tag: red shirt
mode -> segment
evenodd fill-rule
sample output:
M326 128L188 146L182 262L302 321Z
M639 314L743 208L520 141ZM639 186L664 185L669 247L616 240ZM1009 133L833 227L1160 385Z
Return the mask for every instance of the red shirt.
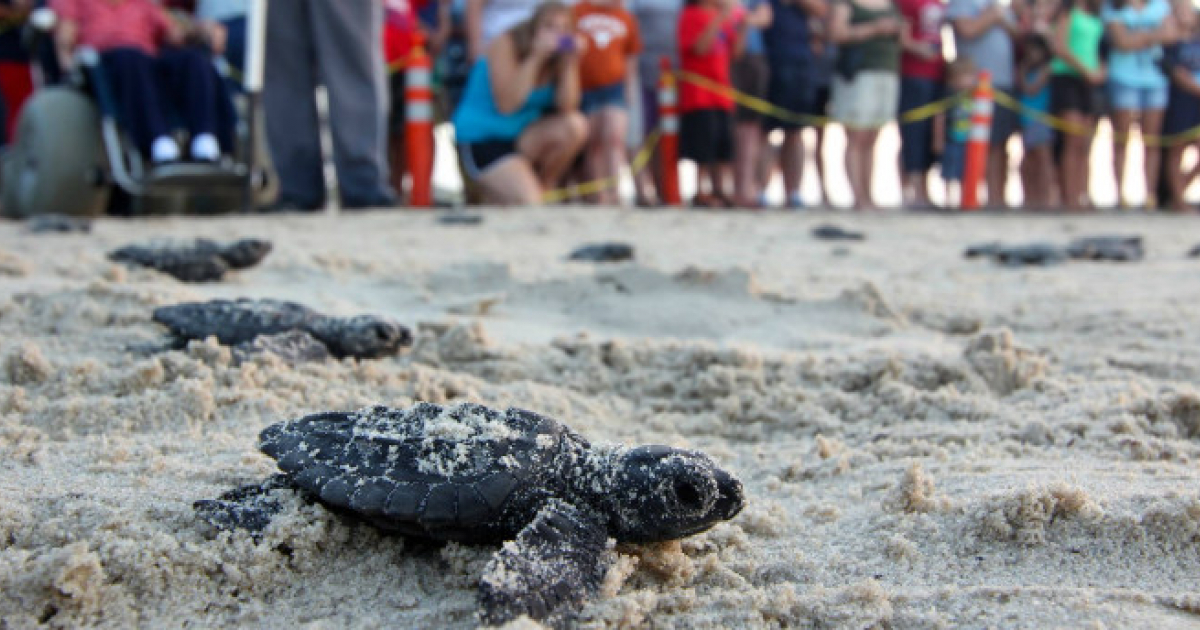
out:
M385 0L384 47L385 58L388 64L407 62L413 48L424 45L424 40L412 4L407 0Z
M720 19L720 15L715 9L699 6L685 6L681 12L678 25L678 40L681 69L704 77L723 86L732 87L730 76L730 57L735 34L729 25L721 26L717 37L706 54L700 55L693 50L694 45L712 21ZM682 78L679 82L679 110L685 112L706 109L716 109L733 110L734 103L729 96L711 91Z
M898 0L898 8L909 24L912 40L916 42L934 45L939 52L939 56L934 59L925 59L903 51L901 58L901 76L938 80L942 79L945 65L941 56L942 28L945 21L945 7L942 0Z
M170 19L162 8L150 0L51 0L50 6L62 20L74 22L79 26L77 46L93 48L100 52L121 48L134 48L151 55L156 54L160 43L171 30Z

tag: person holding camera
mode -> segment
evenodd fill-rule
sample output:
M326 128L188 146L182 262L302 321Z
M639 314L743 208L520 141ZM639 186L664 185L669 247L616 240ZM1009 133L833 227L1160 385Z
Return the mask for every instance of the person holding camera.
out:
M588 123L579 110L581 99L579 61L584 42L575 34L571 9L554 0L541 4L531 17L498 36L472 68L461 102L452 119L465 173L479 188L487 201L503 205L538 205L545 191L557 185L579 154L588 136Z

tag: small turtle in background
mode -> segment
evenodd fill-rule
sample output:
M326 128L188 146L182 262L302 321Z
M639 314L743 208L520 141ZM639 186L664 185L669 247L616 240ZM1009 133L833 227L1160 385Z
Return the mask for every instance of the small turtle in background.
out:
M257 239L243 239L225 245L208 239L196 239L191 241L143 245L132 245L120 248L108 254L110 260L151 268L172 276L184 282L209 282L221 280L229 270L250 268L260 262L272 251L272 243Z
M1071 258L1099 261L1124 262L1143 260L1145 254L1142 236L1093 236L1080 238L1073 241L1067 246L1067 252Z
M465 226L473 226L483 224L484 218L482 214L468 212L457 210L451 210L438 213L437 222L442 225Z
M51 213L31 216L26 222L27 231L34 234L59 233L79 233L86 234L92 232L92 223L90 219Z
M189 340L203 340L212 335L223 345L232 346L241 358L257 352L270 351L289 361L318 360L325 357L322 350L335 357L376 358L394 354L402 347L412 345L412 335L408 328L388 318L367 315L345 318L329 317L295 302L267 299L244 299L187 303L157 308L153 314L153 320L167 327L174 338L173 348L185 347Z
M1200 243L1191 249L1188 253L1188 257L1193 258L1200 258Z
M830 224L823 224L812 229L811 233L813 237L820 240L839 241L861 241L865 240L865 234L861 232L847 230L841 227Z
M599 588L616 557L607 541L644 542L672 540L700 533L740 513L745 500L741 483L703 453L664 446L591 445L585 438L554 419L521 409L498 411L475 403L447 407L421 402L405 410L378 406L355 412L325 412L273 425L260 434L259 450L276 460L282 474L193 505L201 517L222 530L247 530L257 538L283 508L279 492L296 492L338 512L352 514L383 530L421 538L479 544L505 543L486 566L478 591L481 621L497 626L524 615L556 627L569 624L583 604Z
M609 242L607 243L589 244L576 249L569 255L569 260L576 261L599 262L618 262L632 260L634 256L634 247L626 243Z
M983 257L990 258L1003 265L1007 266L1050 265L1065 262L1069 256L1064 248L1048 243L1031 243L1019 245L1007 245L997 242L990 242L969 246L963 255L968 258L978 258Z

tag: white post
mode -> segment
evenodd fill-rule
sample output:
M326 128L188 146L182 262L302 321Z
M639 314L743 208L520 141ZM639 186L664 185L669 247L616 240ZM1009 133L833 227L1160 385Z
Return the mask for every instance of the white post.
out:
M267 29L268 0L249 0L248 6L246 39L247 43L244 64L243 81L245 90L250 93L261 93L264 81Z

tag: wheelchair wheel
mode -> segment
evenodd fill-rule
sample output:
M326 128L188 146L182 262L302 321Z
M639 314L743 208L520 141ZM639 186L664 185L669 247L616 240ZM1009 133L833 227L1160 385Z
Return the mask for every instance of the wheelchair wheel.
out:
M99 180L105 164L100 135L100 121L97 109L86 96L71 88L52 87L37 91L24 107L18 122L15 141L4 158L2 188L0 200L4 214L17 218L50 213L80 216L95 216L104 212L111 188Z

